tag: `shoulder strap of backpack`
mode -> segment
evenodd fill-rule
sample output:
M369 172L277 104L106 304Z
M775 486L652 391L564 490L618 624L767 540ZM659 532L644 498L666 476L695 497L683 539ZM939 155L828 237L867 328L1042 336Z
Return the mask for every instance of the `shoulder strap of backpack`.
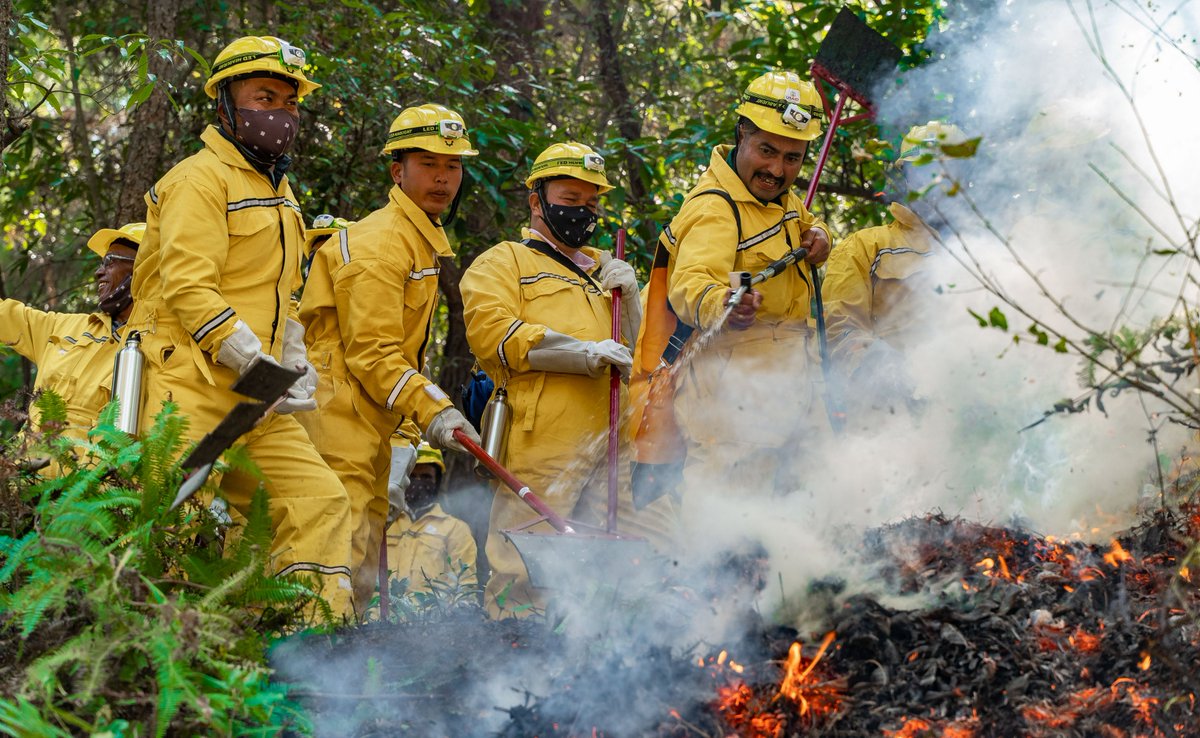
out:
M525 239L521 242L529 248L549 257L572 272L597 289L601 289L598 283L578 265L568 257L544 242L533 239Z

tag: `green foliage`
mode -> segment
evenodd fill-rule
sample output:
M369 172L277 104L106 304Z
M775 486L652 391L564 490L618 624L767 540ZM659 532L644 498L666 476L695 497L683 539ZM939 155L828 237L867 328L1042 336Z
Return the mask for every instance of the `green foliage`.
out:
M5 699L0 700L0 734L27 735L109 734L126 736L203 735L275 735L285 728L307 732L307 720L281 687L269 685L265 657L267 638L298 627L316 599L305 582L269 577L265 566L271 538L266 494L260 487L240 535L224 530L216 517L199 502L168 510L182 475L177 461L184 442L185 422L168 406L142 441L134 440L111 426L115 408L110 406L86 441L49 436L30 438L28 447L11 449L5 461L48 454L54 462L41 478L27 474L5 477L0 508L0 652L7 656L0 672ZM44 419L60 411L61 401L48 391L36 403Z
M132 159L127 132L139 125L139 104L157 87L169 94L173 118L162 130L167 148L154 176L196 150L199 131L213 120L213 105L200 88L210 61L223 45L240 35L269 33L286 38L308 52L309 74L323 86L305 102L291 179L307 218L324 211L357 220L384 203L391 181L380 151L390 120L405 106L432 100L463 112L480 155L467 163L469 181L458 221L451 229L461 266L501 239L514 237L529 216L523 178L536 154L554 140L575 139L594 145L604 154L615 190L607 195L598 246L610 248L618 224L629 229L628 259L645 273L662 224L669 220L707 162L712 145L731 141L735 101L748 81L767 68L784 67L805 73L831 21L845 3L840 0L804 2L661 3L642 0L621 3L407 2L288 3L230 13L222 4L179 7L174 38L150 38L141 9L108 2L92 3L87 14L65 13L45 0L16 0L20 41L14 48L9 98L28 115L29 128L2 152L0 207L5 238L0 260L7 283L0 294L60 310L82 309L90 298L88 275L95 264L82 244L97 227L110 227L124 171ZM840 193L819 195L814 209L840 234L883 221L883 210L873 195L883 188L889 133L858 122L838 134L822 182ZM906 0L882 5L855 0L847 5L902 49L906 64L920 63L920 43L941 14L937 0ZM463 343L448 347L460 355L440 356L451 321L444 318L429 358L433 367L464 370ZM36 106L46 90L73 115L58 115L49 103ZM154 77L151 60L169 60L168 70ZM603 28L610 29L612 49L601 43Z
M483 589L477 584L473 568L464 561L452 562L447 556L444 574L438 577L422 576L425 587L412 589L408 578L393 579L389 583L389 620L442 622L450 611L464 607L478 607ZM370 604L368 610L378 616L379 600L378 595Z

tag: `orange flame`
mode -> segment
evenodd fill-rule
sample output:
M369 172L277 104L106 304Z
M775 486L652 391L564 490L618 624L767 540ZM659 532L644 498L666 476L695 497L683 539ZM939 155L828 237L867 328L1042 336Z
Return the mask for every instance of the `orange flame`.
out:
M1123 548L1118 540L1113 539L1110 551L1103 556L1105 562L1115 568L1125 561L1130 561L1134 558Z
M931 736L938 735L942 738L975 738L976 734L977 723L976 719L957 720L944 724L938 724L919 718L908 718L899 729L894 730L882 729L882 735L886 738L924 738Z

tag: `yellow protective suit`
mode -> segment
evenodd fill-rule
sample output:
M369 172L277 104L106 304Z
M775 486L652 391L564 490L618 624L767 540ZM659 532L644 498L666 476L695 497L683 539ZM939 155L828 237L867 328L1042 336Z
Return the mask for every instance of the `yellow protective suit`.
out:
M67 426L62 432L69 437L83 439L96 422L99 413L110 400L114 358L121 345L121 335L113 330L111 317L103 312L85 314L48 312L29 307L16 300L7 299L0 302L0 341L38 366L34 391L51 390L60 396L66 404ZM37 431L40 426L36 408L31 408L30 429Z
M747 489L786 488L793 483L783 457L795 460L798 446L813 424L813 396L809 318L812 293L808 265L801 263L754 287L764 296L754 324L744 331L722 327L680 375L675 409L688 445L684 494L721 495ZM801 233L813 227L830 230L805 209L801 198L790 190L780 202L763 203L751 194L728 161L732 146L714 147L709 167L663 234L670 256L668 267L668 292L671 305L680 320L696 328L698 334L714 326L724 313L724 297L732 270L757 273L801 243ZM740 215L740 232L730 204L723 196L698 194L714 188L729 193ZM709 340L694 334L692 341Z
M476 562L477 548L467 523L446 513L439 504L435 504L415 521L403 513L387 530L388 552L388 568L392 578L408 578L408 592L430 592L429 580L440 580L447 585L457 581L462 587L474 587L477 583ZM458 578L464 564L468 567Z
M388 509L387 484L391 453L390 436L409 418L423 431L440 411L453 405L443 391L422 375L432 316L437 305L438 257L454 256L444 231L397 187L392 188L387 204L333 237L315 254L300 306L300 318L305 326L309 358L320 374L316 396L320 409L302 419L317 449L342 480L350 497L352 526L352 565L356 603L361 613L377 583L379 551Z
M265 352L280 360L286 318L295 316L291 293L299 287L303 222L286 177L276 189L212 125L201 135L206 148L173 167L147 194L147 227L133 271L132 290L135 300L128 327L141 331L147 360L146 401L141 427L150 427L164 400L173 400L190 420L189 437L196 441L215 426L243 397L228 389L238 379L235 371L214 362L222 341L232 334L239 318L257 334ZM277 574L304 572L320 575L322 593L337 614L349 613L349 504L344 487L318 454L295 417L272 413L239 440L264 475L273 525L272 566ZM244 514L258 481L245 474L229 473L221 481L221 490L233 509Z
M934 236L916 214L899 203L892 203L888 209L894 220L889 224L857 231L844 239L828 259L826 276L823 285L831 357L839 373L850 374L858 367L860 354L876 340L882 339L897 349L904 350L914 327L920 324L912 308L914 293L932 288L918 277L927 271L928 259L935 242Z
M505 456L498 461L526 484L559 514L603 527L607 509L607 438L610 390L609 374L598 377L531 370L527 354L551 329L586 342L611 338L611 295L580 276L549 256L518 242L502 242L480 255L464 273L461 283L468 342L479 363L498 385L506 387L513 412ZM494 617L511 613L515 607L544 604L531 587L519 554L500 532L538 517L525 502L496 481L486 551L491 570L485 593L485 604ZM666 497L635 514L629 485L629 460L623 452L620 467L618 530L645 537L655 544L665 544L673 533L673 512ZM596 260L597 251L585 247L581 252ZM546 522L530 530L552 530ZM622 408L628 399L622 387Z

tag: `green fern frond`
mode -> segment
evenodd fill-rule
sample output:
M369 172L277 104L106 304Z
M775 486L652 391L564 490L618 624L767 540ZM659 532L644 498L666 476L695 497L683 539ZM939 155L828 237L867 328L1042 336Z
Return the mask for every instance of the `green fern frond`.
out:
M41 738L72 738L72 734L44 719L39 708L22 696L14 700L0 698L0 734L17 738L23 738L27 736L37 736Z

